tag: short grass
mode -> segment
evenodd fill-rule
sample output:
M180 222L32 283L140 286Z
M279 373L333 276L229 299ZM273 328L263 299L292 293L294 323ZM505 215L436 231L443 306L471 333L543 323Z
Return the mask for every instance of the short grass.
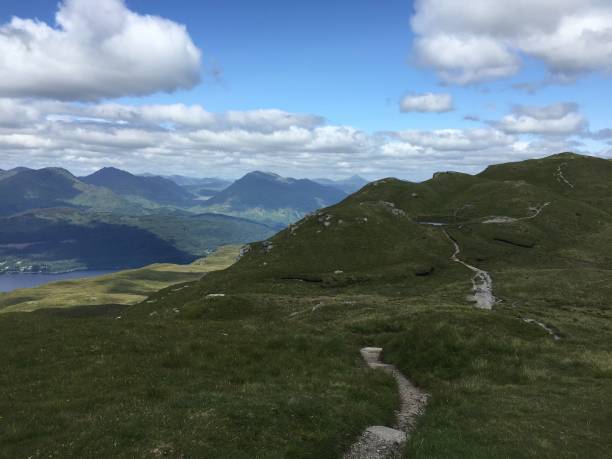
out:
M0 375L0 457L113 457L122 458L145 457L258 458L338 458L366 425L390 423L397 396L393 380L387 375L363 368L357 350L361 344L359 338L345 331L331 334L324 324L290 320L291 309L284 300L248 297L203 300L201 309L194 306L176 311L148 304L145 312L136 306L111 317L65 317L42 311L31 314L6 314L0 318L0 364L4 370ZM312 307L305 302L299 308Z
M608 458L612 445L612 357L610 353L612 246L612 217L607 200L597 194L599 184L579 180L587 170L563 156L535 165L540 169L509 182L496 170L493 178L444 173L421 185L391 180L371 184L342 203L299 222L264 243L252 244L250 252L231 268L208 274L202 281L169 287L150 295L146 301L120 310L111 307L46 310L31 314L5 314L0 317L0 454L9 457L95 457L338 458L367 425L390 423L398 394L390 377L364 367L359 357L360 346L383 346L385 360L396 365L432 397L406 449L406 457L435 458ZM501 301L492 311L475 310L466 300L473 273L449 259L454 249L440 229L415 223L422 220L452 222L447 231L462 245L461 257L492 274L495 294ZM478 223L486 216L528 217L531 206L552 202L538 218L504 226ZM566 190L553 174L561 164L567 178L596 190L582 195ZM541 321L562 338L556 341L547 331L524 318Z
M226 268L235 262L241 246L225 246L218 249L210 255L187 265L163 264L154 264L140 269L128 270L92 278L57 282L33 288L16 290L8 293L0 293L0 313L13 312L29 312L43 308L67 308L77 306L114 304L129 305L142 301L149 295L170 285L198 280L206 273Z
M252 292L215 281L221 274L209 274L210 280L164 289L137 305L91 318L72 308L60 315L46 309L33 314L6 314L0 318L0 365L7 370L0 376L0 457L108 457L337 458L368 424L390 424L397 395L393 381L383 374L365 369L359 359L360 346L384 346L384 360L394 363L432 397L406 450L406 457L439 458L537 457L542 458L607 457L612 441L612 357L609 350L612 315L609 305L600 302L596 290L589 296L560 281L556 286L566 302L529 302L529 287L517 272L497 276L509 284L501 292L504 300L492 311L479 311L460 301L452 302L445 288L411 296L371 283L370 293L310 283L295 292ZM449 281L448 289L462 291L469 283L470 274L457 267L457 281ZM557 342L541 327L521 321L522 316L541 320L563 337ZM539 274L543 283L564 277L558 271ZM206 297L211 293L225 293L226 297Z

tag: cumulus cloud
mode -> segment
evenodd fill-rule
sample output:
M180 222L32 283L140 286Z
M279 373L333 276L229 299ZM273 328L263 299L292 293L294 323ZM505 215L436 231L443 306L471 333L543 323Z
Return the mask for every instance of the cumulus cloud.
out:
M486 128L479 129L447 129L426 131L416 130L400 131L394 135L402 141L419 147L428 148L441 152L446 151L475 151L495 147L511 145L515 141L514 137L496 129Z
M52 119L67 122L86 122L111 123L121 125L128 125L152 128L163 128L171 130L185 130L204 129L214 131L233 129L271 133L283 129L294 127L313 128L324 124L323 118L309 114L291 113L276 109L262 109L242 111L231 111L220 113L209 112L200 105L171 104L153 105L102 104L92 105L58 104L52 107L53 112ZM2 112L0 103L0 121Z
M454 110L453 103L453 99L451 94L437 93L439 94L428 92L430 93L406 95L400 102L400 110L403 112L420 112L439 113L448 112Z
M467 9L464 3L453 0L416 0L415 13L411 20L412 28L416 35L414 47L417 58L424 65L435 69L444 83L467 84L511 76L519 71L522 55L538 58L546 65L553 78L562 81L571 81L581 74L598 71L609 73L612 69L612 3L608 0L514 0L510 6L505 0L471 0Z
M508 133L523 134L566 135L577 134L583 132L587 126L587 121L578 111L577 105L572 103L562 103L542 107L534 106L518 106L513 109L513 113L504 117L501 122L497 123L499 128Z
M184 26L157 16L141 15L129 10L122 0L97 0L94 6L90 0L65 0L59 4L54 25L30 19L15 18L0 27L0 95L14 97L37 97L64 100L93 100L133 95L139 96L161 91L170 92L178 89L194 87L200 80L200 51L194 44Z
M392 175L416 180L427 179L434 171L451 169L474 173L491 163L516 160L580 148L580 144L568 137L549 134L552 129L526 129L524 121L510 123L507 118L484 127L468 129L411 130L368 133L350 126L330 125L316 115L292 113L275 109L221 112L210 112L198 105L171 104L167 105L87 104L38 100L0 99L0 169L23 165L33 167L62 166L82 175L108 165L133 171L170 174L238 176L251 170L263 168L294 176L346 176L358 173L373 178ZM509 117L543 123L564 119L578 110L574 104L558 104L545 107L515 107ZM607 131L601 130L600 137L606 137Z

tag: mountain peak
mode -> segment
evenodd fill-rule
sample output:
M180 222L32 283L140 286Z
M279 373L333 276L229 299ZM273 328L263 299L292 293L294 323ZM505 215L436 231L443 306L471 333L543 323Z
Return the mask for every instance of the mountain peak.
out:
M189 205L193 199L193 195L172 181L158 176L152 177L137 176L123 170L112 167L105 167L90 175L81 178L82 181L91 185L99 186L107 188L120 195L127 196L137 196L148 200L155 203L178 205Z
M254 171L248 173L221 192L207 201L207 205L218 206L234 211L257 208L269 210L292 209L300 213L309 212L318 208L338 202L345 197L344 193L337 189L306 179L285 178L277 174L259 171Z
M291 183L297 180L292 178L283 177L275 173L269 172L260 171L256 170L258 171L253 171L246 174L239 180L248 179L275 181L281 183Z
M129 172L110 166L108 167L104 167L86 177L105 176L113 176L132 177L136 177Z

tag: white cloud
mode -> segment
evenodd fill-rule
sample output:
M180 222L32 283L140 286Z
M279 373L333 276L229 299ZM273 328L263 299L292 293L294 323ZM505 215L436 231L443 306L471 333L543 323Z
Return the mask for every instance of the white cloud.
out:
M466 84L507 77L517 72L520 66L518 59L503 46L493 39L487 37L463 36L458 36L446 34L417 38L414 47L420 62L426 66L437 69L442 80L448 83L461 84Z
M56 120L70 121L97 122L138 125L156 128L162 127L179 130L206 129L214 131L220 131L230 129L241 129L246 131L271 132L296 126L307 128L312 128L324 124L323 118L308 114L291 113L276 109L262 109L246 111L230 111L222 113L211 113L199 105L172 104L156 105L137 105L115 104L80 105L69 104L65 103L54 106Z
M526 106L519 106L514 108L513 113L504 117L497 125L502 130L509 133L520 134L569 135L581 133L587 128L587 120L578 112L578 108L575 104L569 103L563 104L556 104L542 107Z
M470 0L469 5L455 0L417 0L411 24L416 36L414 48L419 62L437 70L441 79L447 83L468 84L511 76L518 72L522 55L528 55L542 60L554 78L568 81L583 73L598 71L609 73L612 69L612 3L608 0L513 0L510 6L506 0Z
M450 151L461 152L476 151L494 147L511 145L515 140L515 138L496 129L486 128L479 129L448 129L427 131L417 130L399 131L395 136L402 141L421 148L426 148L440 152Z
M437 94L429 92L431 93L407 95L400 102L400 110L403 112L421 112L440 113L452 111L454 109L453 104L453 99L451 94Z
M135 172L152 172L165 174L212 175L237 176L254 169L263 168L294 176L346 176L359 173L372 177L395 176L421 180L438 170L455 170L475 172L492 163L516 160L580 148L576 142L555 134L561 131L556 123L562 123L578 112L575 104L559 104L543 107L516 107L508 117L487 127L468 129L412 130L369 134L353 127L325 124L321 118L313 115L286 112L274 109L213 113L198 105L133 105L111 104L85 105L78 103L9 99L0 99L0 120L10 120L10 113L16 114L11 123L0 122L0 169L23 165L31 167L62 166L80 174L89 173L98 168L111 165Z
M129 10L122 0L86 0L64 0L59 6L54 27L36 20L15 18L0 27L0 95L14 97L39 97L63 100L92 100L133 95L145 95L160 91L170 92L177 89L193 87L200 80L200 51L193 43L184 26L156 16L140 15Z

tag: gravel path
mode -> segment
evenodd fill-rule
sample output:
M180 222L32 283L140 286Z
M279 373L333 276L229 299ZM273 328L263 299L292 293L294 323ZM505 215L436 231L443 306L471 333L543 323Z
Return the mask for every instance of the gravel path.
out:
M532 206L527 209L533 213L525 217L518 218L503 216L493 216L487 217L480 223L487 224L509 224L514 223L518 221L528 220L533 219L539 216L542 211L549 205L552 203L547 202L539 206Z
M444 228L444 233L454 246L455 250L451 258L452 261L459 263L476 273L472 279L472 298L475 302L477 308L490 310L497 301L493 293L493 282L489 273L467 263L459 258L460 248L457 242L448 233Z
M369 368L380 369L389 373L396 379L400 397L400 407L397 413L396 423L393 428L384 426L371 426L367 428L344 456L344 459L378 459L399 458L403 446L409 437L409 433L415 428L417 419L424 411L428 395L417 388L394 366L382 363L380 359L382 348L366 347L360 351Z

